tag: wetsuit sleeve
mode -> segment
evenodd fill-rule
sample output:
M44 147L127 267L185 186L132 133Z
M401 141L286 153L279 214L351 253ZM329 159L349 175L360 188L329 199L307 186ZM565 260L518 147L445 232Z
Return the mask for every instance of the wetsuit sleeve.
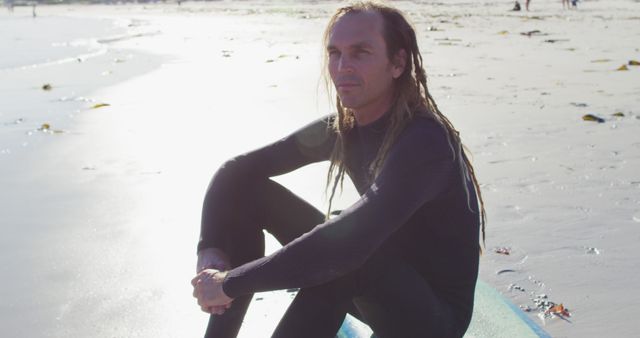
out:
M456 170L455 162L444 132L432 123L406 130L391 150L379 175L369 189L356 203L336 217L329 220L291 242L271 255L248 263L229 271L223 285L224 292L232 297L262 291L319 285L337 278L360 267L381 245L387 238L406 222L420 207L445 193Z
M220 201L236 201L245 190L246 192L254 181L284 174L311 163L328 160L336 138L335 133L329 126L333 117L327 116L317 120L289 135L268 145L233 158L224 163L211 180L205 196L204 202L198 251L207 248L217 246L216 239L223 239L225 228L218 226L213 226L215 214L221 212L214 207L218 205L225 205Z

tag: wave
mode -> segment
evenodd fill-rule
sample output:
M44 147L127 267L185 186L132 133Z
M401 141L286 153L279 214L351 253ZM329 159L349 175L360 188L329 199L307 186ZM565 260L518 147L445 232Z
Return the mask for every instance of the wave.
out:
M106 53L110 44L131 39L159 34L159 31L130 31L131 27L137 28L141 25L130 22L127 26L112 20L96 19L84 19L64 17L50 17L37 19L21 20L21 18L0 22L0 29L10 33L0 34L0 54L4 55L0 66L0 72L39 68L74 62L82 62ZM79 27L83 27L82 31L75 32Z

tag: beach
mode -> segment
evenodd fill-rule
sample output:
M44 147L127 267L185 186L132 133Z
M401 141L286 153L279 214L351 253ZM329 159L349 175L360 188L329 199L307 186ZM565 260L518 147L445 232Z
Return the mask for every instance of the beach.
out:
M334 111L322 77L322 34L327 21L341 2L247 1L216 1L155 4L38 6L36 19L30 7L0 8L0 279L0 327L6 337L201 337L208 319L191 296L202 202L210 178L225 160L283 137L311 121ZM511 12L512 1L392 2L407 13L416 27L432 94L442 112L452 120L472 156L488 213L485 250L480 263L480 278L524 310L553 337L636 337L631 318L640 315L640 295L634 290L640 282L640 260L634 253L640 235L640 67L629 61L640 61L640 3L632 0L580 1L577 10L563 10L560 1L532 1L530 11ZM275 179L322 210L326 210L325 179L328 165L321 162ZM572 316L546 316L539 306L546 301L564 305ZM334 208L346 208L359 197L348 183ZM277 249L274 239L268 239L268 251ZM241 337L256 337L255 333L242 331Z

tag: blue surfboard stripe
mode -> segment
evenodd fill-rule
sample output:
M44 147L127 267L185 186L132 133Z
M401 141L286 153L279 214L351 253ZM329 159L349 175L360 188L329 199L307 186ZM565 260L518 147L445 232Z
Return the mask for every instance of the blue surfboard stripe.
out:
M545 331L536 323L521 309L516 305L506 298L499 292L495 289L482 281L478 281L477 284L483 284L482 286L491 290L495 295L497 297L511 309L515 315L531 329L538 337L543 338L551 338L551 336Z
M547 333L536 323L523 311L517 306L503 297L501 296L503 300L519 318L529 326L534 332L536 334L541 338L551 338L551 336Z

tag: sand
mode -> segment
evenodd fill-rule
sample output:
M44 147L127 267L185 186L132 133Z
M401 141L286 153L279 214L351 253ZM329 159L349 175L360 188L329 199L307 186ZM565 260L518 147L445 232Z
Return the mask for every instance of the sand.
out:
M31 8L0 9L0 56L0 91L0 279L0 328L10 337L188 337L201 335L207 319L190 296L202 197L210 177L225 159L282 137L311 120L332 111L321 81L321 33L337 2L227 2L97 6L38 6L38 18L31 18ZM470 150L483 188L488 214L486 252L481 261L481 277L518 305L531 308L530 316L555 337L636 337L631 318L640 315L640 296L635 292L640 262L634 253L640 226L640 67L628 65L626 71L615 71L630 60L640 60L640 3L633 1L580 1L578 10L563 10L559 1L532 1L530 12L509 12L512 2L396 2L416 23L431 90L441 109L451 118ZM320 208L325 209L324 180L326 165L320 163L277 179ZM534 302L541 295L570 309L571 318L541 318ZM349 187L337 203L346 207L358 197ZM582 120L587 113L603 118L603 123ZM494 252L508 247L509 255ZM56 22L57 32L47 23Z

